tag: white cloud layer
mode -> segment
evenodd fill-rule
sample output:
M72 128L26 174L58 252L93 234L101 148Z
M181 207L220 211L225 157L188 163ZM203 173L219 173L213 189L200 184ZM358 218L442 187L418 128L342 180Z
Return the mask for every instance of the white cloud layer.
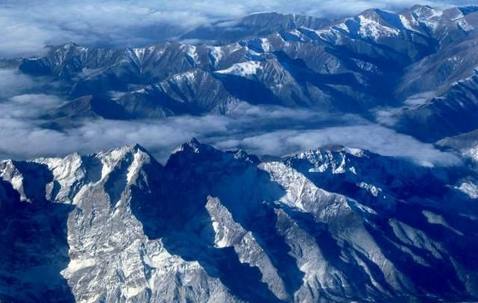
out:
M161 120L124 121L104 120L88 120L76 127L60 131L43 128L41 116L60 105L63 101L54 96L26 94L13 97L0 104L1 115L0 120L0 157L28 158L63 155L74 152L91 153L109 148L138 143L144 146L160 159L164 161L173 149L194 137L223 149L231 149L242 148L254 154L279 156L331 144L343 145L365 149L387 156L397 156L409 158L423 165L451 165L459 161L453 155L439 151L429 144L422 143L408 136L397 133L387 128L366 122L354 116L337 117L323 116L302 110L295 110L277 107L255 107L248 105L241 106L233 116L208 115L200 117L185 116L168 118Z
M279 156L317 148L318 147L330 145L338 145L363 149L385 156L399 157L411 159L417 163L424 166L433 166L437 164L444 165L453 165L460 162L457 158L449 153L445 153L435 149L433 145L420 142L409 136L397 133L390 129L374 124L366 124L364 125L356 125L300 130L281 130L244 138L239 140L235 139L228 141L218 143L219 146L225 148L234 148L241 147L253 153L265 154Z
M26 90L33 87L35 83L31 78L13 69L0 69L0 100L20 94Z

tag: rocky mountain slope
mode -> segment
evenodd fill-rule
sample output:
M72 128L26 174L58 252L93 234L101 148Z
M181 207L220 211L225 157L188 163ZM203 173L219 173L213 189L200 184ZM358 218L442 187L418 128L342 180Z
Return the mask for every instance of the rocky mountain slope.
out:
M471 197L461 185L475 179L475 173L461 166L432 168L420 166L405 159L383 157L361 150L338 147L314 150L267 163L242 151L224 152L192 140L175 151L164 166L140 146L128 146L87 156L73 154L63 158L48 158L29 161L3 161L0 165L0 208L2 225L0 275L0 301L11 302L154 302L411 302L470 301L478 299L478 260L475 253L478 245L478 211L475 197Z

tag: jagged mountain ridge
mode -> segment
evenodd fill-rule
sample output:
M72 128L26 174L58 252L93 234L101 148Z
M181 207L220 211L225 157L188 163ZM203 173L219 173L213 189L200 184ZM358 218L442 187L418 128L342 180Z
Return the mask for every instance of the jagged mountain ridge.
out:
M374 109L382 107L393 107L389 125L399 130L432 142L448 136L470 131L477 127L472 118L466 125L458 125L454 128L436 130L434 135L426 136L428 126L455 125L456 116L464 115L474 111L476 101L472 99L457 107L447 99L447 95L456 95L456 82L472 76L478 63L475 57L478 20L478 12L471 7L465 8L434 9L428 6L416 6L410 9L397 13L374 9L323 26L310 21L286 22L290 27L272 27L276 32L242 39L220 44L168 42L149 47L131 49L89 48L71 44L53 48L46 57L24 59L18 68L23 72L34 75L47 75L62 83L60 93L72 99L91 95L90 102L110 104L120 108L121 115L113 116L120 119L159 118L170 115L216 113L228 114L241 102L311 108L316 111L357 113L369 119L374 119ZM309 20L303 17L274 14L250 15L252 30L257 22L276 24L276 20L290 19ZM73 105L67 110L61 109L49 119L63 119L77 115ZM426 96L420 104L402 109L409 99L421 94ZM450 108L457 113L449 117L441 113L441 108ZM89 116L112 116L93 109ZM240 21L243 27L250 23ZM472 94L477 92L473 86Z
M211 24L201 26L182 35L182 39L189 39L212 42L218 44L223 44L228 42L232 42L249 38L256 36L265 36L277 32L282 32L304 27L315 29L324 27L332 22L324 18L319 18L294 14L281 14L274 12L263 12L249 15L237 20L223 20L215 22Z
M70 155L64 158L50 158L31 161L3 161L0 165L0 210L3 223L2 251L14 251L16 254L1 254L0 271L0 300L24 302L42 301L117 302L311 302L387 301L396 302L477 300L478 294L476 246L477 210L468 194L459 186L465 176L475 174L463 167L436 168L422 167L404 159L382 157L362 150L342 148L321 149L287 157L280 161L264 162L244 152L223 152L193 140L175 151L163 166L140 146L128 146L88 156ZM436 191L424 197L415 189L417 179L423 187ZM29 274L41 270L52 275L47 284L40 277ZM28 255L29 263L21 262Z

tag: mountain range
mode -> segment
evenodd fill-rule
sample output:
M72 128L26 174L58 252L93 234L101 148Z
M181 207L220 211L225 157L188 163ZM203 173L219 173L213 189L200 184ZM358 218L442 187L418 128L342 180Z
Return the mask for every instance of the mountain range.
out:
M0 162L0 302L398 302L478 302L478 55L478 6L440 8L418 5L399 12L371 9L354 16L334 20L273 12L256 13L236 20L222 20L178 34L176 38L145 47L131 48L100 47L70 43L50 47L43 56L0 60L0 67L7 67L36 83L24 92L36 98L55 97L48 110L30 109L41 114L35 122L41 131L64 133L85 124L108 120L111 124L124 122L165 123L169 118L217 116L234 119L244 113L244 104L252 107L269 106L306 114L289 126L300 132L314 114L364 121L382 126L421 144L425 153L435 150L454 159L445 163L416 161L405 155L387 155L353 146L325 145L300 152L278 156L254 155L245 149L225 149L193 139L177 147L164 162L142 145L126 145L89 154L77 153L25 160L7 159ZM248 120L250 129L267 127L263 111L256 111L256 120ZM24 99L0 100L0 106Z
M47 77L56 84L41 89L51 91L70 101L46 118L57 127L67 127L72 118L97 117L120 119L160 118L171 115L216 113L225 114L233 112L238 103L269 104L325 112L357 114L428 142L434 142L443 138L474 130L477 126L476 69L478 65L476 54L478 15L476 7L437 9L427 6L417 6L399 13L370 9L356 16L334 21L309 17L271 13L259 13L234 21L224 21L201 27L183 35L179 40L166 42L143 48L100 48L79 46L73 43L51 48L44 57L24 58L17 63L18 70L26 74Z
M263 161L243 151L224 152L194 140L176 149L164 166L140 146L129 146L85 156L74 154L61 158L43 158L30 161L4 161L0 164L1 190L2 249L0 271L0 299L5 302L65 301L92 302L367 302L407 302L472 301L478 298L478 260L475 252L478 247L476 194L466 190L468 184L477 180L476 172L455 168L426 168L405 160L381 156L361 150L335 146L293 155L277 161Z

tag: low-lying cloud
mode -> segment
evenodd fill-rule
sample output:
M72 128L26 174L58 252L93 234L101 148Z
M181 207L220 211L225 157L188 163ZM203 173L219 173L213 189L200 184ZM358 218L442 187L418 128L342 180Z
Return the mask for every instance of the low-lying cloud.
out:
M63 102L51 95L36 95L29 94L14 97L0 104L1 115L0 120L0 158L31 158L47 156L62 156L74 152L91 153L128 144L140 143L162 161L166 160L173 149L194 137L223 149L234 149L241 148L254 154L280 156L332 144L343 145L365 149L387 156L397 156L409 158L423 165L451 165L458 162L456 156L436 150L433 145L422 143L410 137L378 125L369 123L352 115L339 117L279 107L254 106L243 104L230 116L210 115L197 117L189 116L172 117L159 120L124 121L108 120L88 120L75 127L59 131L42 127L42 115Z
M30 77L23 74L18 71L18 70L6 68L2 69L0 67L0 100L20 94L24 92L33 87L35 83Z
M0 102L0 110L3 119L26 119L35 118L45 114L54 109L60 106L63 102L59 97L51 95L41 94L26 94L22 95L18 95L11 98L6 102Z
M90 45L127 46L141 46L155 43L161 40L173 37L197 26L217 20L234 18L258 11L273 11L331 17L353 14L372 7L391 9L398 9L411 6L418 3L438 6L449 4L464 4L473 2L465 0L452 1L448 0L427 0L423 1L411 0L345 0L341 1L331 0L299 0L295 1L275 0L257 0L235 1L214 0L202 1L179 0L173 1L160 0L156 1L150 0L125 1L111 0L47 0L43 1L23 0L3 0L0 4L0 27L2 31L2 42L0 46L0 57L12 57L37 55L44 51L46 45L73 42Z
M411 159L417 163L424 166L433 166L437 164L444 165L452 165L460 162L456 157L448 153L437 150L433 145L420 142L412 137L398 133L390 129L374 124L357 125L319 128L320 129L292 130L281 130L240 139L234 139L218 143L218 147L229 148L234 148L241 147L253 153L265 154L279 156L317 148L329 145L337 145L358 148L371 151L378 154L385 156L399 157Z

